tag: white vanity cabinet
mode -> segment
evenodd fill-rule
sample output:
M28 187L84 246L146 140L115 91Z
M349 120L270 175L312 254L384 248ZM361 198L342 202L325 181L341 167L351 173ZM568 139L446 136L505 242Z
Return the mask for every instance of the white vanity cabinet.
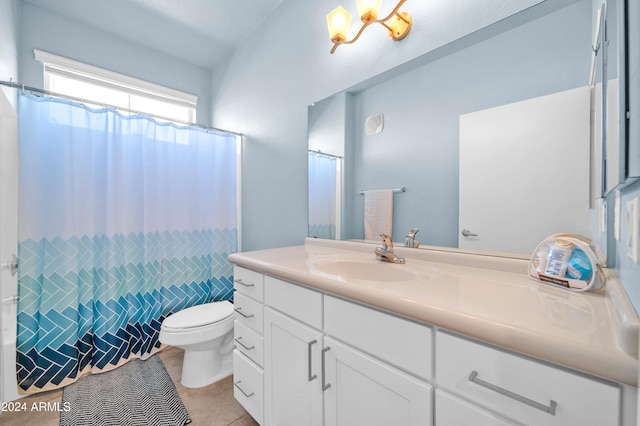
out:
M330 426L366 425L371 426L406 425L423 426L431 425L432 387L427 383L420 380L358 350L329 337L324 338L325 347L324 362L326 373L324 385L325 425Z
M620 425L621 392L619 386L531 359L438 330L436 338L436 372L439 394L436 398L437 425L469 424L473 420L474 424L500 425L502 421L497 417L489 419L489 415L481 416L486 421L475 423L477 415L483 412L482 407L521 424L548 426L564 426L568 425L585 426ZM449 393L463 398L466 402L451 397Z
M235 312L234 331L235 347L233 355L234 383L234 396L258 423L262 423L264 402L263 395L264 390L263 351L263 297L264 287L262 274L240 267L234 267L234 287L236 291L234 295L234 308Z
M323 398L321 384L321 351L324 337L320 330L322 323L322 294L317 292L287 283L281 280L265 276L265 319L264 326L265 348L265 373L264 392L265 396L264 425L296 425L323 426Z
M409 359L405 370L418 370L422 376L431 376L431 333L430 328L329 296L307 288L265 275L264 339L265 343L264 364L264 425L355 425L386 426L390 424L412 426L431 425L432 388L430 384L375 357L378 347L383 358L390 358L400 364ZM399 351L386 349L391 333L393 341L400 340L397 335L406 337L404 346L412 353L408 356L395 356ZM411 334L415 326L427 332ZM427 340L414 345L410 342ZM332 338L330 330L336 331Z
M323 414L323 400L322 389L319 384L321 367L319 354L322 343L322 333L272 309L267 307L265 311L265 393L264 425L299 425L322 426Z
M426 381L432 378L432 328L358 304L325 294L324 303L325 360L323 364L326 370L325 397L325 425L432 425L432 386Z
M622 389L620 385L505 350L365 305L304 286L236 267L236 277L241 277L245 285L236 283L236 349L234 355L235 397L261 425L294 426L351 425L502 426L507 425L618 426L631 424L629 412L624 410Z

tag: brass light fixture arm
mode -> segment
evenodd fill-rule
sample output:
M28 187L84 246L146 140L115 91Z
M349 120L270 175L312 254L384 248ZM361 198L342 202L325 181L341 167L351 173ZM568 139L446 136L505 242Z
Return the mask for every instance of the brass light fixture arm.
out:
M364 22L362 26L354 38L348 41L334 41L333 47L330 52L332 55L340 44L351 44L357 41L366 28L370 25L375 23L379 23L386 27L387 29L392 30L385 23L395 15L396 15L403 21L407 22L407 20L398 13L398 11L402 5L407 1L405 0L400 0L396 6L386 17L381 19L371 20Z

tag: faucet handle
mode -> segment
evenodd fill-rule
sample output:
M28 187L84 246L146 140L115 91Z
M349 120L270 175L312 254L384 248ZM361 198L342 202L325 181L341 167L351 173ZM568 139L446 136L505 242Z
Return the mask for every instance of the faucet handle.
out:
M416 248L420 245L419 244L415 239L415 235L419 232L419 228L413 228L406 236L405 243L405 247Z
M381 237L382 241L383 249L386 250L393 250L393 245L391 237L383 233L380 233L379 236Z

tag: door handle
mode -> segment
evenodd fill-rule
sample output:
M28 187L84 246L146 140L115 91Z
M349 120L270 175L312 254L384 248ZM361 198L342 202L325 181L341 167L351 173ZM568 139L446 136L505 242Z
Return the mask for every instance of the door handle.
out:
M0 270L1 270L5 269L10 271L11 275L11 276L15 276L17 272L18 268L18 258L15 253L10 256L10 257L9 261L4 263L0 264Z
M255 345L248 346L241 342L242 337L237 337L239 338L234 339L236 343L237 343L241 346L246 350L251 350L255 348Z
M469 230L467 229L463 229L461 232L461 234L465 237L474 236L478 236L478 234L473 233Z
M252 283L246 283L241 279L235 279L234 282L243 286L248 287L252 287L256 285Z
M247 398L249 398L254 395L254 392L247 393L240 385L243 382L240 380L236 382L234 382L234 386Z
M242 311L242 307L237 307L233 310L242 316L243 317L248 319L254 317L254 314L246 314L243 312Z
M317 376L316 374L312 374L312 349L311 349L314 344L318 342L315 339L309 342L308 343L308 381L310 382L318 377Z
M328 347L323 348L321 352L322 370L321 369L322 383L322 391L325 391L332 386L330 385L332 384L326 383L326 352L330 350L330 346L326 346Z
M532 400L523 396L483 380L479 379L477 371L473 370L470 374L468 378L469 381L483 387L513 399L529 406L555 416L557 404L555 401L551 400L548 406Z

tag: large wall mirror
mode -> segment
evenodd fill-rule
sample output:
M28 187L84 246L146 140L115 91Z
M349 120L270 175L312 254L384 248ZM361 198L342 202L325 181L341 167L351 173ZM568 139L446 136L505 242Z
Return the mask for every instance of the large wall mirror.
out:
M590 210L596 199L610 189L606 180L595 174L607 172L606 155L598 156L596 151L605 149L593 132L592 107L594 92L590 87L594 33L599 24L596 19L598 7L590 0L583 0L411 70L368 87L339 93L309 106L309 233L310 237L364 240L364 191L375 189L396 189L393 199L393 241L403 242L408 231L419 227L417 238L422 245L473 249L529 255L537 243L553 232L571 232L591 236ZM486 223L502 230L503 237L493 237ZM604 81L602 56L598 58L599 82ZM573 146L562 141L572 139Z

